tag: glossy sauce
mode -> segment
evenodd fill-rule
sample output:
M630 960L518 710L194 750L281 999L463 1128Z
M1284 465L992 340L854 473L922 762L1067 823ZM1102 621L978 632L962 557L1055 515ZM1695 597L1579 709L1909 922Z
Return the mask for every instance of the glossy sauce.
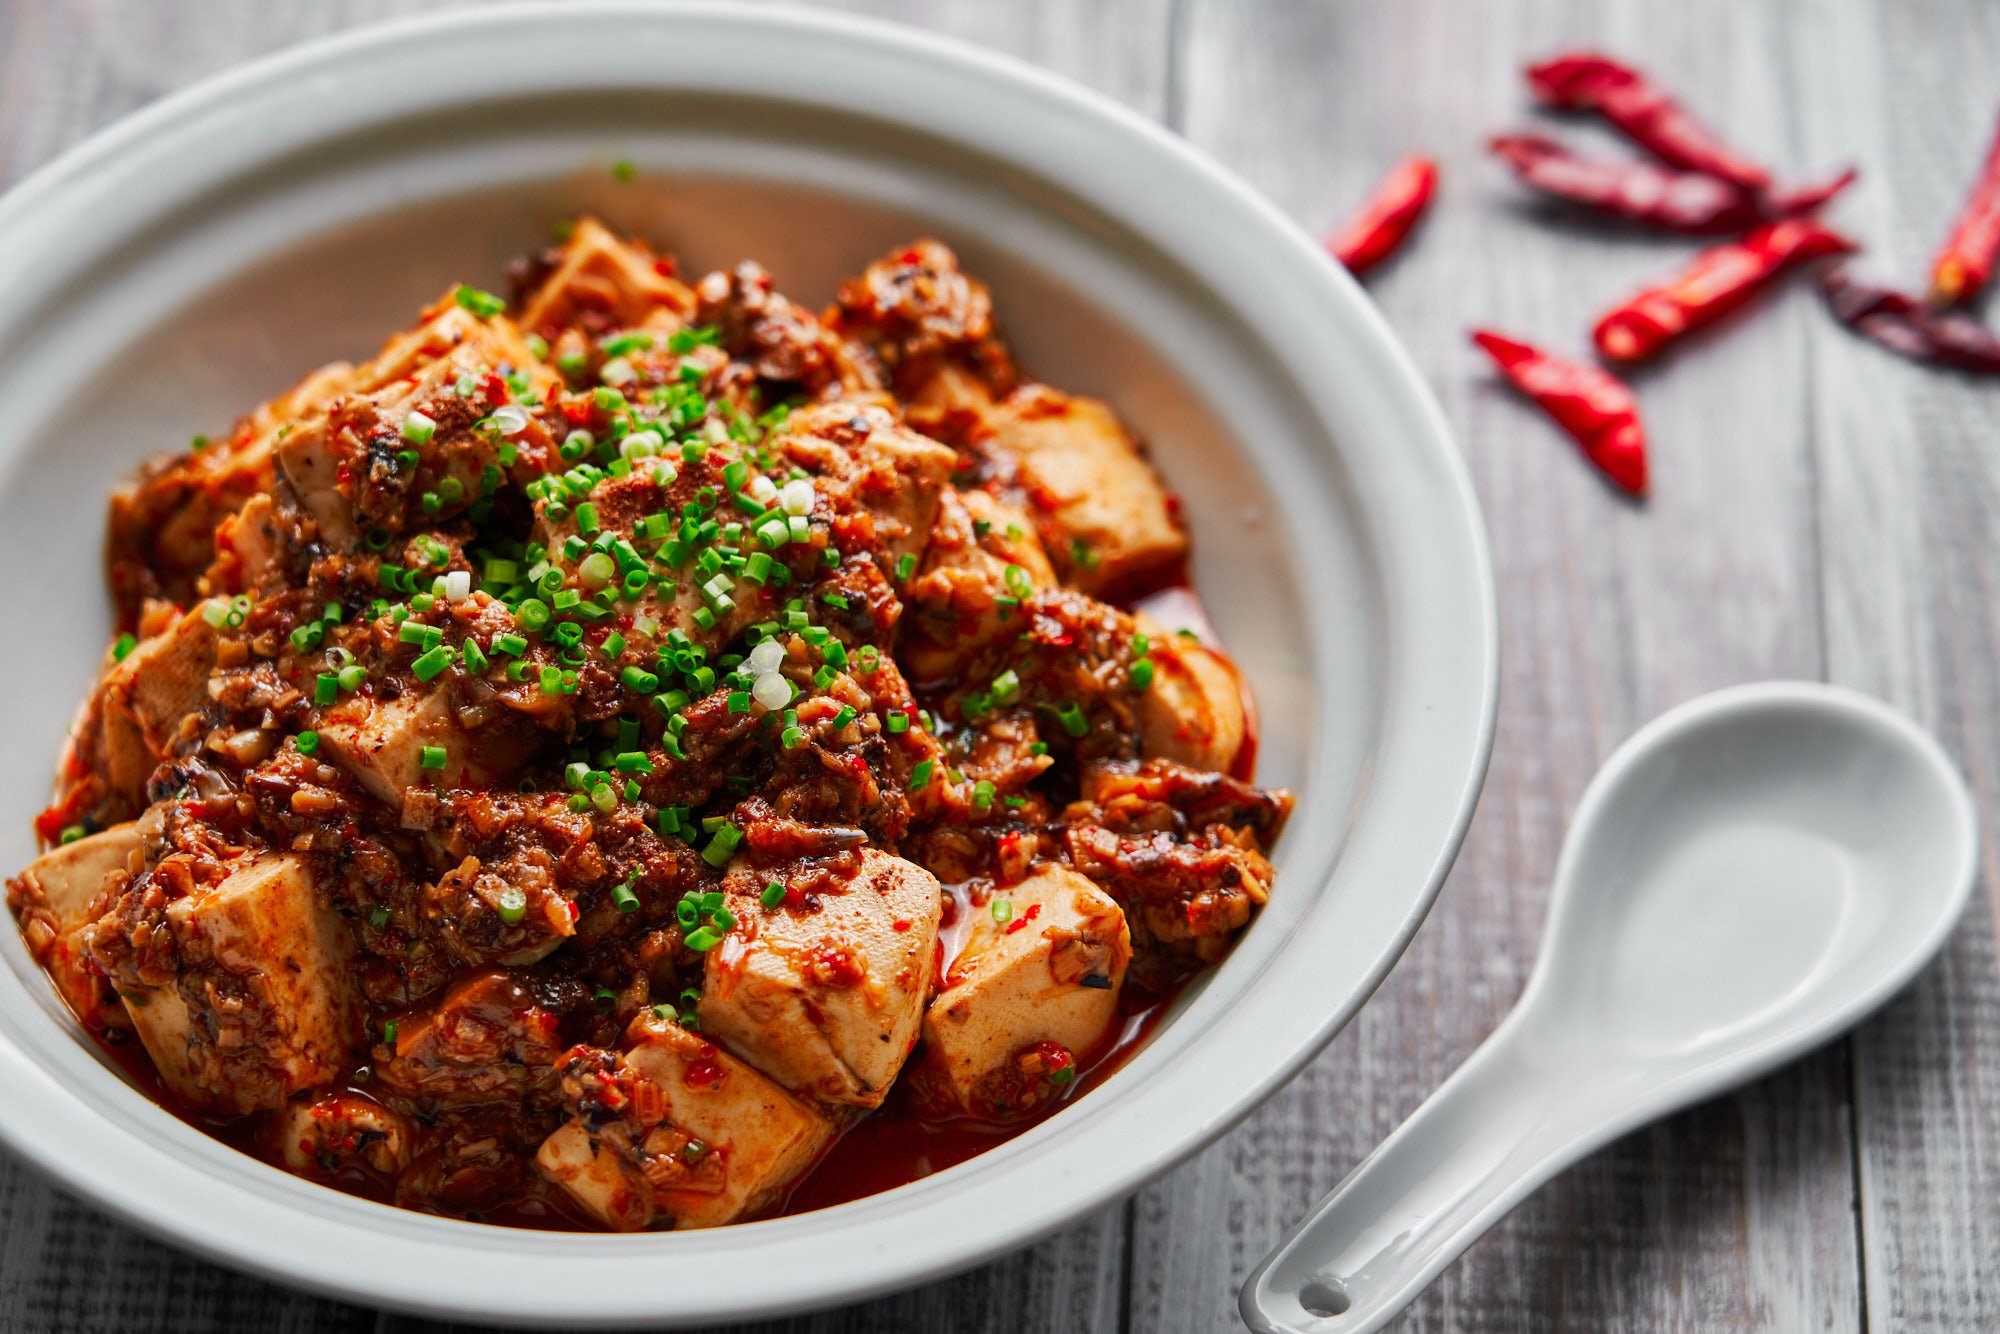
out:
M781 1214L794 1215L845 1203L913 1182L971 1159L1042 1122L1106 1080L1149 1040L1181 988L1166 995L1135 999L1128 990L1119 997L1122 1022L1115 1036L1094 1053L1078 1055L1079 1076L1065 1097L1005 1126L973 1120L933 1121L919 1115L907 1081L897 1081L883 1107L867 1115L840 1138L824 1159L793 1188Z
M1000 1125L968 1118L939 1121L922 1115L909 1080L897 1080L883 1106L860 1117L793 1186L777 1215L795 1215L849 1202L925 1178L964 1162L1039 1124L1106 1081L1149 1040L1187 982L1165 993L1142 994L1129 983L1119 996L1120 1026L1092 1052L1076 1052L1078 1077L1062 1097L1021 1118ZM251 1118L217 1118L187 1106L166 1089L136 1037L114 1042L93 1032L95 1043L134 1086L190 1126L263 1162L275 1157L257 1138ZM601 1231L530 1171L527 1193L498 1210L467 1216L493 1225L545 1230ZM1207 645L1220 646L1200 598L1184 582L1167 585L1125 604L1128 610L1143 611L1171 631L1190 630ZM949 902L940 935L939 966L941 976L966 942L975 905L965 885L946 885ZM390 1185L357 1168L337 1175L314 1175L306 1178L367 1200L391 1203ZM1244 748L1232 776L1248 781L1254 768L1258 731L1253 700L1242 690L1247 722ZM366 1097L369 1091L362 1085L350 1090Z

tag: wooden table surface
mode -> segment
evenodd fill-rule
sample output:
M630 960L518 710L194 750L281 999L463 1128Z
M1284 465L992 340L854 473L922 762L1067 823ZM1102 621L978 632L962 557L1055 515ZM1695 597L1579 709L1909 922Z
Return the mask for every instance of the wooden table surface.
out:
M1610 299L1684 262L1690 243L1558 217L1525 202L1480 150L1484 135L1531 120L1517 71L1525 59L1573 44L1597 44L1651 67L1717 126L1794 176L1855 160L1864 176L1834 216L1868 243L1867 274L1913 284L1960 198L2000 108L2000 6L1969 0L1604 5L1578 0L1241 3L1234 0L861 0L846 6L921 23L1051 67L1163 121L1260 187L1309 229L1327 226L1398 156L1421 149L1443 162L1443 198L1413 248L1372 286L1441 398L1486 508L1499 584L1503 670L1497 747L1478 817L1435 911L1382 991L1306 1073L1218 1144L1126 1203L988 1267L898 1297L767 1328L824 1331L1230 1331L1238 1281L1283 1229L1416 1106L1492 1029L1524 984L1566 820L1591 774L1620 740L1659 711L1711 688L1772 676L1829 680L1880 694L1934 728L1976 789L1987 838L1980 890L1942 960L1855 1035L1757 1084L1621 1141L1544 1188L1472 1249L1414 1306L1406 1327L1425 1330L2000 1329L2000 971L1996 971L1992 808L2000 760L2000 386L1917 369L1844 335L1799 288L1729 322L1637 378L1655 449L1655 497L1641 508L1616 500L1537 416L1494 384L1463 335L1484 322L1580 352L1590 317ZM0 187L170 88L268 49L422 6L409 0L0 0ZM0 1328L416 1331L434 1326L297 1294L183 1256L104 1218L11 1163L0 1162Z

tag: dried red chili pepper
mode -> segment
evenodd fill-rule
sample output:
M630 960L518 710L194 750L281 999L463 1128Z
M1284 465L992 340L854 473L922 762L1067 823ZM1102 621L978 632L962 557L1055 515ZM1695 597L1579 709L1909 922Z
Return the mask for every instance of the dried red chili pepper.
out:
M1811 259L1854 251L1854 243L1814 220L1798 219L1764 224L1739 239L1705 250L1686 272L1664 284L1640 292L1603 316L1594 327L1593 338L1600 353L1611 360L1636 361L1650 357L1684 333L1708 324L1744 302L1786 268Z
M2000 129L1996 129L1995 137L1975 184L1956 220L1952 232L1933 264L1932 291L1934 299L1947 305L1968 300L1992 279L2000 252Z
M1646 445L1635 397L1628 386L1600 368L1566 361L1525 343L1491 331L1474 330L1471 339L1491 357L1505 376L1561 426L1579 446L1587 459L1621 489L1635 496L1644 496L1648 488Z
M1968 315L1941 311L1908 294L1855 282L1843 271L1835 271L1822 279L1822 290L1836 319L1849 328L1911 359L1981 374L2000 374L2000 336Z
M1850 166L1824 181L1793 188L1767 190L1761 198L1765 217L1772 219L1806 216L1817 211L1858 179L1858 169Z
M1493 137L1488 146L1524 183L1553 196L1609 215L1676 232L1704 234L1738 231L1770 218L1805 214L1817 210L1856 178L1852 169L1828 181L1782 193L1758 195L1707 173L1670 170L1651 163L1586 157L1551 138L1533 133Z
M1728 146L1640 71L1596 52L1572 52L1532 65L1525 74L1535 97L1556 109L1593 112L1605 118L1628 137L1670 165L1715 176L1750 191L1761 192L1770 185L1770 173Z
M1398 164L1376 187L1362 209L1326 242L1328 248L1355 276L1360 276L1394 253L1401 245L1435 194L1439 175L1436 164L1428 158L1412 157Z

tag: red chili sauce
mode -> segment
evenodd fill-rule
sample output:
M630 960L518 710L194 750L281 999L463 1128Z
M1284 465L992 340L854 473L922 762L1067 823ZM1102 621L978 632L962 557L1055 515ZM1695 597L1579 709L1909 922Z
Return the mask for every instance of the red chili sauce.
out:
M908 1080L897 1081L883 1106L858 1119L793 1186L777 1215L796 1215L867 1197L924 1178L964 1162L1039 1124L1108 1079L1148 1042L1186 982L1167 992L1145 994L1129 983L1119 998L1120 1025L1093 1051L1076 1053L1078 1076L1063 1097L1005 1125L971 1119L935 1120L924 1115ZM189 1125L253 1157L269 1162L274 1155L253 1133L248 1119L214 1117L185 1105L163 1085L143 1047L135 1040L112 1042L96 1034L97 1045L137 1088ZM535 1178L528 1183L528 1193L500 1209L477 1215L477 1221L503 1226L560 1231L601 1231L558 1192ZM1198 595L1180 581L1129 602L1128 609L1145 612L1173 632L1189 630L1209 644L1220 644ZM355 1170L308 1178L359 1197L387 1203L391 1192L381 1180ZM966 935L952 926L972 912L961 887L948 886L942 965L948 965ZM1258 731L1253 699L1245 689L1246 738L1233 776L1249 782L1254 770ZM351 1091L368 1097L365 1086Z

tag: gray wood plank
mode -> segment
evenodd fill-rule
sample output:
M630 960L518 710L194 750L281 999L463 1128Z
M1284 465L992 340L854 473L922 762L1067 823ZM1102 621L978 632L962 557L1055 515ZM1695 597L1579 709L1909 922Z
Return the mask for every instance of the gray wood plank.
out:
M1985 844L1982 882L1943 960L1855 1038L1855 1075L1869 1328L1988 1331L2000 1326L2000 1108L1986 1093L2000 1060L2000 966L1996 966L1995 800L2000 798L2000 677L1993 668L2000 639L2000 535L1992 520L2000 499L2000 387L1910 366L1822 324L1813 331L1811 397L1822 442L1819 508L1825 555L1825 618L1830 678L1887 697L1936 730L1976 790ZM1870 249L1858 266L1873 277L1918 287L1988 143L2000 103L2000 12L1966 0L1927 0L1922 4L1874 3L1860 23L1806 22L1790 62L1801 126L1816 151L1855 153L1871 172L1846 212Z
M1042 0L1029 6L846 0L842 6L922 23L1062 69L1155 116L1178 102L1189 133L1314 227L1333 221L1393 158L1421 146L1445 158L1446 199L1411 255L1379 276L1376 291L1458 423L1492 527L1502 592L1505 675L1500 739L1485 804L1438 911L1382 994L1310 1072L1215 1150L1142 1195L1129 1235L1120 1209L991 1267L901 1296L766 1329L1115 1329L1230 1330L1233 1286L1263 1248L1476 1045L1524 981L1564 820L1598 761L1640 720L1704 688L1768 674L1831 675L1900 701L1940 731L1974 780L1990 822L2000 764L1994 651L1995 392L1903 366L1832 331L1797 292L1697 343L1640 382L1656 445L1657 499L1642 513L1610 498L1541 421L1493 387L1462 338L1477 319L1577 350L1598 306L1682 259L1688 247L1545 217L1478 157L1482 134L1528 118L1513 71L1524 57L1582 39L1640 56L1745 144L1798 171L1853 157L1871 174L1841 215L1870 237L1882 273L1914 278L1963 187L2000 94L2000 13L1973 0L1845 6L1605 8L1571 0L1469 7L1433 0L1396 6L1184 3L1185 59L1169 71L1169 0ZM1525 1205L1424 1298L1409 1325L1427 1329L1848 1328L1865 1307L1872 1327L1986 1329L1999 1325L1998 1112L1979 1097L1997 1067L1994 877L1992 871L1946 962L1845 1046L1613 1147ZM0 6L0 185L182 79L306 36L425 6L417 0L156 7L141 0L20 0ZM0 1327L362 1329L374 1314L247 1280L157 1246L0 1163ZM1120 1269L1131 1273L1133 1309L1120 1312ZM1854 1248L1858 1206L1866 1291Z
M1517 70L1526 58L1586 40L1636 55L1747 144L1798 170L1785 87L1769 74L1786 37L1780 13L1724 3L1615 8L1586 5L1238 5L1194 3L1180 80L1188 134L1314 228L1336 221L1394 159L1416 150L1441 157L1445 181L1440 207L1409 253L1378 277L1375 292L1440 393L1464 445L1491 525L1501 594L1503 679L1498 744L1482 807L1452 880L1408 957L1347 1033L1300 1079L1212 1153L1142 1196L1135 1239L1133 1328L1167 1331L1228 1329L1234 1284L1290 1222L1373 1146L1490 1031L1522 986L1566 816L1607 751L1653 713L1709 688L1763 676L1820 674L1811 439L1800 401L1812 301L1793 291L1638 378L1656 450L1656 497L1642 510L1613 498L1544 421L1495 386L1463 339L1467 325L1484 321L1580 354L1592 316L1643 280L1683 264L1691 245L1565 221L1524 203L1480 151L1483 135L1530 119ZM1515 1213L1419 1302L1408 1325L1420 1329L1846 1328L1858 1315L1845 1052L1837 1047L1748 1090L1626 1140L1558 1180ZM1602 141L1585 126L1558 132Z

